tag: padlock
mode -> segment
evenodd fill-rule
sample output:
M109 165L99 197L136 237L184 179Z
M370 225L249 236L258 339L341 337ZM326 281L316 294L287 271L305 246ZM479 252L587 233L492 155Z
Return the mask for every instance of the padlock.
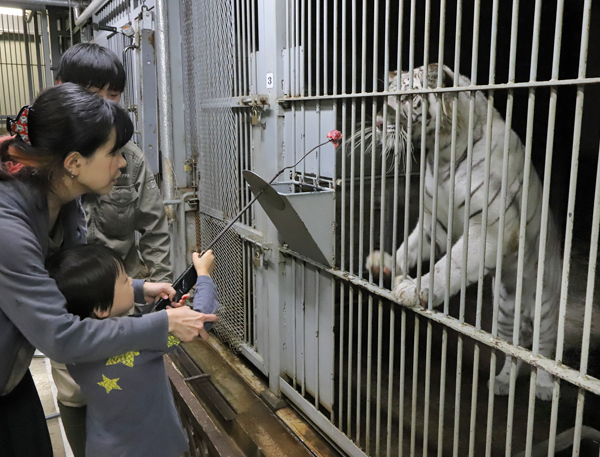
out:
M255 268L259 268L263 266L262 257L262 255L260 251L256 250L254 253L253 260L253 264Z
M258 125L259 119L259 114L257 109L255 108L252 109L251 121L252 125Z

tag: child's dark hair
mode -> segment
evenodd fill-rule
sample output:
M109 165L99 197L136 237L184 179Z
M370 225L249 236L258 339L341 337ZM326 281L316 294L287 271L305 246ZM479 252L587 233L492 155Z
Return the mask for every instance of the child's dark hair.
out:
M31 107L28 118L29 137L31 145L27 144L18 136L0 143L0 180L6 180L14 177L33 176L39 182L46 186L50 185L54 176L61 173L65 173L64 160L71 152L76 151L85 157L91 157L98 148L106 144L113 128L116 132L116 141L112 152L117 151L129 141L133 133L133 125L127 113L117 104L101 97L76 84L67 83L49 88L39 94ZM17 162L26 166L15 174L9 172L4 162Z
M52 256L47 260L46 264L49 275L56 281L58 288L67 300L67 311L82 318L94 316L94 310L108 311L112 308L114 297L114 289L116 281L120 274L125 271L125 264L115 251L105 246L91 244L76 246L62 251Z
M93 87L101 89L108 84L109 90L124 91L126 79L125 71L122 64L116 54L106 48L94 43L80 43L69 48L62 56L56 76L56 80L64 83L69 82L81 85L87 88Z

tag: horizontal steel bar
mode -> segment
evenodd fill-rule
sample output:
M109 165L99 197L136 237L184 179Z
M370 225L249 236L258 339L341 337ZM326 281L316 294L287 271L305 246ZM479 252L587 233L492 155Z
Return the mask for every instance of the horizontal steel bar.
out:
M516 357L535 367L540 368L561 379L595 394L600 396L600 380L590 376L582 376L580 372L555 361L539 355L532 354L530 350L517 346L493 336L489 333L478 329L466 323L462 323L457 319L434 310L430 311L419 306L413 307L398 303L394 300L390 290L381 288L349 273L328 267L287 248L280 247L279 251L283 254L295 257L316 267L340 279L353 284L412 311L482 343L494 349L498 349L509 355Z
M295 102L299 101L318 100L347 99L366 97L374 97L426 94L435 93L467 92L491 90L500 90L519 89L543 87L549 87L596 84L600 83L600 77L594 78L583 78L559 80L539 81L534 81L518 83L510 83L492 84L434 88L420 89L412 89L405 91L364 92L333 95L309 96L282 98L278 99L279 103Z

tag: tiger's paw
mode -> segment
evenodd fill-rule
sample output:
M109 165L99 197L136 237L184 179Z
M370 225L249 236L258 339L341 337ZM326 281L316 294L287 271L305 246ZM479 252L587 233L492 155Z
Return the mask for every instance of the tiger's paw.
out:
M495 377L494 384L494 394L497 395L501 396L505 396L509 394L509 380L504 378L500 375ZM488 390L490 386L490 381L488 381Z
M381 265L382 259L383 261L383 274L385 279L389 279L391 275L391 271L393 262L392 256L386 252L382 251L374 251L368 255L365 262L365 268L370 271L375 277L379 277L380 273ZM383 259L382 258L383 253Z
M554 387L553 378L549 373L543 370L538 369L538 375L536 381L536 397L543 401L551 401L552 399Z
M408 276L403 279L400 275L394 279L395 286L391 293L396 301L399 303L410 306L418 306L427 307L428 299L428 289L422 289L418 295L416 281Z

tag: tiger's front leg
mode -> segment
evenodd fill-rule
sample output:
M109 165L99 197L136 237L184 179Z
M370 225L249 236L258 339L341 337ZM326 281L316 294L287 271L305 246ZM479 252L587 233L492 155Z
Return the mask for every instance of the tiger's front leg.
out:
M467 266L463 265L463 252L465 248L465 240L464 235L452 246L451 253L450 279L447 283L448 264L447 254L443 256L435 263L433 276L431 272L422 276L419 290L417 290L417 280L410 278L403 278L399 276L395 278L395 286L391 293L398 302L409 306L428 306L430 293L433 307L439 306L443 302L446 290L448 287L449 296L453 296L460 290L462 277L466 268L466 282L468 286L477 281L479 269L480 255L482 247L481 224L471 223L468 232L468 243ZM495 264L497 244L492 241L496 238L488 233L484 264L484 276Z

